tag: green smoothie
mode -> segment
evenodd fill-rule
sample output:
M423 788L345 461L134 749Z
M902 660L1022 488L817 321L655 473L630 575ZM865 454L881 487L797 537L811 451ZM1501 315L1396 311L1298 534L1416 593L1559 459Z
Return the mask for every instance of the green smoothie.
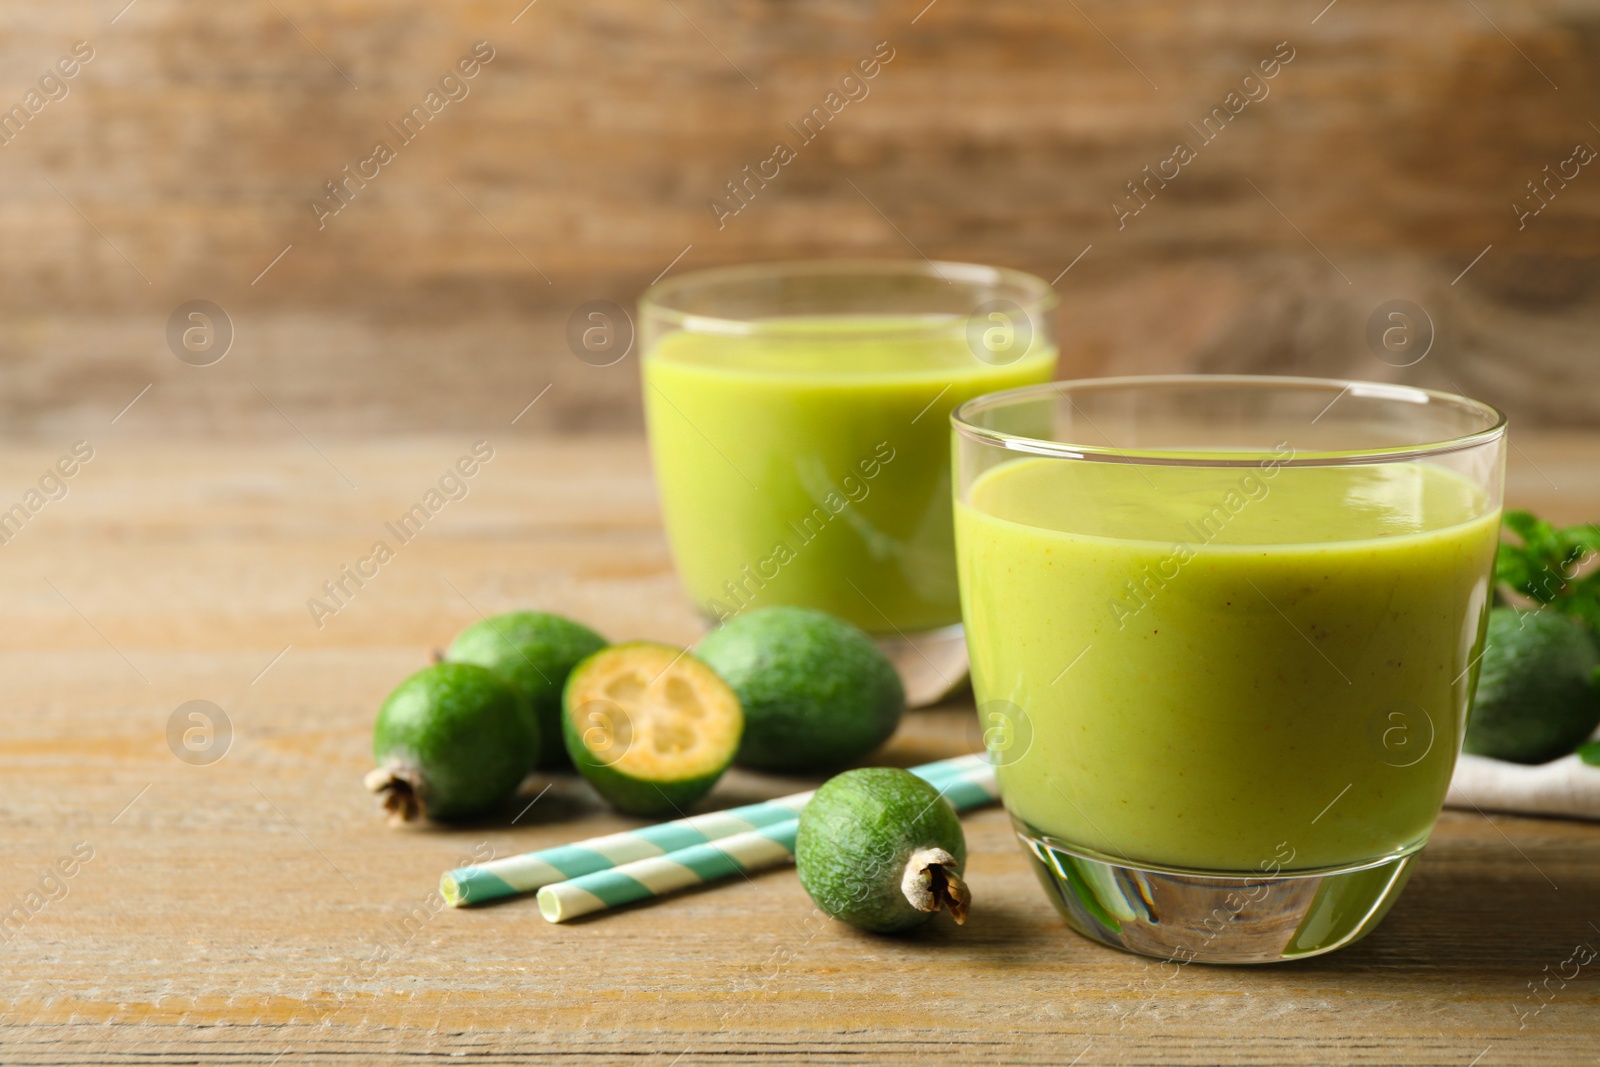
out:
M980 702L1007 700L1025 713L1026 753L998 771L1007 808L1027 830L1119 859L1210 871L1256 872L1353 864L1400 852L1425 842L1441 805L1458 751L1482 642L1500 516L1479 487L1444 469L1416 462L1334 467L1257 466L1229 469L1020 458L991 469L977 480L955 514L960 571L974 688Z
M643 358L644 395L652 452L668 534L681 578L700 609L718 621L758 605L789 604L816 608L847 619L870 632L925 631L961 621L952 536L948 417L953 406L982 393L1050 380L1057 353L1041 341L1007 365L992 365L973 356L961 320L839 316L763 323L755 336L680 331L664 337Z

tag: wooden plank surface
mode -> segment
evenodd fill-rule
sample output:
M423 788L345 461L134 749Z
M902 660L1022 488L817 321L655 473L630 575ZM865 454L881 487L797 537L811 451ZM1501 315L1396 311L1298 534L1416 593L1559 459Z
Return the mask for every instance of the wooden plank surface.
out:
M20 101L79 39L95 57L0 150L0 430L56 434L87 406L119 407L153 380L169 424L200 432L278 433L280 420L256 387L312 432L327 428L459 432L501 417L499 398L554 383L545 427L603 432L640 426L632 366L596 370L569 356L563 337L568 315L589 299L630 304L661 271L797 256L926 256L1000 263L1060 280L1064 376L1188 369L1392 376L1363 339L1368 316L1392 298L1418 302L1433 320L1439 344L1408 380L1494 397L1518 416L1583 427L1600 418L1600 367L1591 347L1600 314L1600 177L1548 178L1580 141L1600 146L1599 17L1579 0L1267 2L960 0L538 0L383 0L209 4L172 0L15 4L0 27L0 109ZM1169 182L1124 226L1112 208L1204 120L1283 41L1295 57ZM195 297L221 304L238 328L233 354L203 372L171 359L163 332L170 312ZM496 55L409 145L388 131L480 39ZM789 131L883 40L895 55L808 145ZM321 229L309 206L382 138L398 153ZM784 139L799 157L720 225L708 205Z
M298 436L256 445L152 445L110 426L69 488L0 549L4 699L0 704L0 906L34 912L0 931L0 1061L7 1063L391 1063L423 1059L678 1063L943 1061L1072 1064L1514 1064L1591 1062L1599 1029L1600 985L1589 970L1535 1002L1529 986L1555 973L1577 943L1600 944L1600 825L1447 812L1404 897L1374 936L1331 957L1266 969L1172 968L1100 947L1069 933L1048 906L999 810L968 817L974 916L963 930L939 920L908 939L873 938L823 918L787 869L564 927L547 926L528 899L474 911L440 910L429 897L440 871L487 847L506 855L626 826L576 780L559 777L530 809L540 779L503 816L469 828L389 830L361 786L374 708L391 686L479 613L535 605L579 616L613 637L692 641L699 628L670 571L642 441L627 437L501 443L471 485L319 631L304 604L473 443L462 437L309 444ZM1524 437L1512 460L1512 499L1570 521L1600 511L1600 436ZM912 713L881 758L908 764L977 748L970 703ZM173 709L194 698L216 702L233 726L225 757L204 767L179 762L166 740ZM0 454L0 495L17 498L65 448L34 443ZM711 798L724 805L793 790L800 782L733 772Z

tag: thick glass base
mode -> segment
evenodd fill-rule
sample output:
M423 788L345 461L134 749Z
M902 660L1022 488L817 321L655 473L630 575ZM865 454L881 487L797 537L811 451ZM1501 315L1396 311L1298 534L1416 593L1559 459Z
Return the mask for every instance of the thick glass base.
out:
M937 629L910 633L891 632L874 634L874 639L899 673L905 688L908 708L934 705L966 681L969 666L964 627L958 623Z
M1421 845L1400 854L1345 867L1254 874L1193 871L1130 863L1034 834L1019 823L1017 830L1044 888L1069 925L1085 936L1115 948L1168 960L1221 964L1253 964L1298 959L1329 952L1354 942L1375 928L1402 890Z

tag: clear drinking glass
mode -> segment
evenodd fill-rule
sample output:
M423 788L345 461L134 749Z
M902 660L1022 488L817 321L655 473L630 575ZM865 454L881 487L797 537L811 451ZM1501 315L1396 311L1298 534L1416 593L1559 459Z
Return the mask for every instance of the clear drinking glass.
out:
M1016 389L969 400L955 411L957 555L973 684L1007 809L1047 891L1072 928L1105 944L1182 962L1265 962L1331 952L1372 930L1400 891L1439 814L1461 742L1484 638L1501 507L1505 419L1495 408L1465 398L1397 385L1295 378L1195 376L1087 380Z
M643 388L652 455L670 543L682 581L705 616L721 622L748 609L773 604L803 605L841 616L902 649L902 662L953 653L957 661L938 673L959 682L965 667L953 549L947 414L960 402L990 391L1050 380L1055 366L1051 287L1020 272L969 264L869 260L771 263L687 273L654 286L640 298Z

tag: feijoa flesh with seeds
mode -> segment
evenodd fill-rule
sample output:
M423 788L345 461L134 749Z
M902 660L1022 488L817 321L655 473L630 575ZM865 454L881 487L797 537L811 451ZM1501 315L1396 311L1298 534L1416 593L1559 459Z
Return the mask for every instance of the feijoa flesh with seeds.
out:
M650 642L633 642L608 647L582 660L570 673L565 687L563 725L565 746L578 770L611 805L625 813L642 816L677 816L708 792L732 762L743 734L744 718L738 696L708 666L683 649Z

